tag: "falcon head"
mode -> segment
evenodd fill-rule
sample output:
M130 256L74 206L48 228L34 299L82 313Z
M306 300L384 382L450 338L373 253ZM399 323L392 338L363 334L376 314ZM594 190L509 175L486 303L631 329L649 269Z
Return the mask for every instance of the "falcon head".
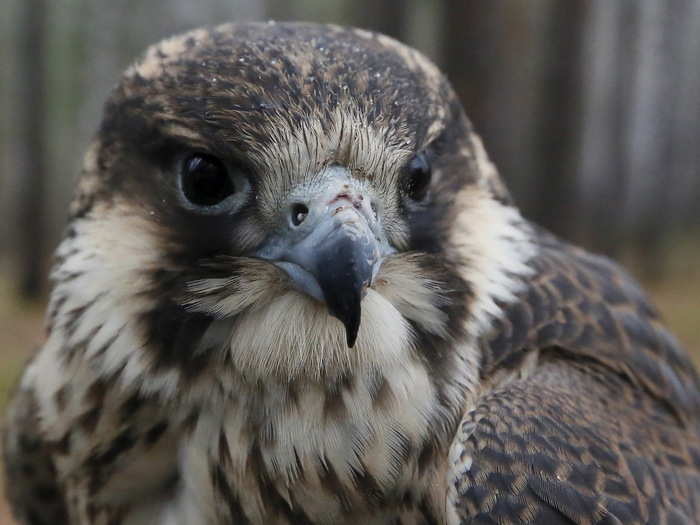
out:
M248 378L277 377L281 380L337 378L358 369L391 368L416 359L437 370L452 367L461 356L449 349L476 337L515 285L513 276L524 272L527 247L524 226L445 77L421 54L385 36L354 29L312 24L255 23L195 31L156 44L124 75L106 105L103 122L85 160L66 240L59 250L52 318L58 317L74 342L85 341L87 355L105 369L136 381L159 373L170 386L209 369L227 367ZM68 313L89 302L89 315L83 315L77 329Z

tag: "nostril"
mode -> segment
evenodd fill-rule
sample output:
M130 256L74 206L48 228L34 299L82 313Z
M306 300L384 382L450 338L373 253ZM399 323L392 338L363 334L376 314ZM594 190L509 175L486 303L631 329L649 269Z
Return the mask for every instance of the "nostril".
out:
M297 203L292 206L291 216L292 222L294 226L298 226L302 224L308 215L309 211L306 205L301 203Z

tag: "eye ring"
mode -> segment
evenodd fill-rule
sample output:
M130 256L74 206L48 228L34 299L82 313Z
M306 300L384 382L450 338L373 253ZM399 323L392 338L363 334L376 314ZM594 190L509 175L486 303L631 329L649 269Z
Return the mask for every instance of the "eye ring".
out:
M428 155L424 152L420 152L413 156L405 168L405 179L404 188L407 196L414 201L420 201L424 200L428 192L432 178L432 169Z
M196 208L207 209L216 207L236 193L238 189L225 164L215 156L209 154L196 152L189 155L182 160L179 171L179 180L180 192L188 204Z

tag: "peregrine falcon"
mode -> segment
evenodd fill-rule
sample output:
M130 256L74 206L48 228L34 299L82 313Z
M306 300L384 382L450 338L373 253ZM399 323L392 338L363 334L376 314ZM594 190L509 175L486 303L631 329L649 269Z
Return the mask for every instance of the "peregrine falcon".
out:
M86 155L64 239L57 250L45 345L27 366L9 410L3 444L9 496L19 522L29 524L532 524L700 524L700 381L695 369L637 285L615 263L573 247L527 221L518 211L445 77L421 54L384 35L334 26L286 23L248 23L194 31L156 44L124 74L105 106L103 122Z

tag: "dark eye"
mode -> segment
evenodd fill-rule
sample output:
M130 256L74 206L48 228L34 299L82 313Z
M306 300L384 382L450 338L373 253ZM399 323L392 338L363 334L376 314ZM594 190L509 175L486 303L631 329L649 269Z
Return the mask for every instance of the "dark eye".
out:
M215 206L237 191L232 178L223 163L215 157L205 154L194 154L184 159L181 169L181 189L186 199L195 206L204 207Z
M427 194L431 179L432 174L429 159L425 153L417 153L411 160L406 167L405 190L409 198L415 201L423 200Z

